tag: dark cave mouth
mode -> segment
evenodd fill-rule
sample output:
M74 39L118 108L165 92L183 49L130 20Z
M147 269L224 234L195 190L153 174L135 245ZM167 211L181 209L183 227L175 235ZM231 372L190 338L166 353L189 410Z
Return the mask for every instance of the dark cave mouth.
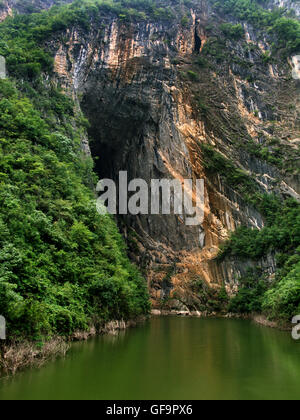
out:
M194 45L194 52L198 54L199 54L201 49L202 43L202 41L198 34L197 29L198 28L195 28Z
M89 122L88 132L88 136L90 140L90 150L95 163L95 173L102 179L106 178L115 179L119 171L130 170L131 164L135 159L136 152L143 148L144 140L144 129L146 125L152 124L150 109L150 104L144 101L140 98L133 100L133 95L137 95L135 91L132 92L124 89L116 94L114 86L104 86L104 89L99 90L99 84L93 83L86 86L80 104L83 113Z

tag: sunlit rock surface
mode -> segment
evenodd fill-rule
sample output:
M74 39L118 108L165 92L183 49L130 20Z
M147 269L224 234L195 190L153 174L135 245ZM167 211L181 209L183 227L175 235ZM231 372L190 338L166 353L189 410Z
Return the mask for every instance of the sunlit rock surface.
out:
M205 179L205 219L201 226L187 227L179 216L125 216L118 219L129 246L130 255L141 267L147 278L154 308L160 307L163 300L176 310L197 310L199 303L191 285L200 278L218 290L224 282L229 293L236 291L239 278L250 268L259 265L269 276L273 276L276 268L274 256L270 254L265 260L258 262L227 260L221 263L215 261L221 243L241 224L260 229L266 224L263 218L231 185L224 182L217 172L208 174L200 144L207 144L255 180L259 191L274 192L299 199L300 189L299 174L293 169L294 155L299 147L299 82L300 74L298 56L291 57L287 60L269 61L263 59L270 50L272 40L267 33L260 38L252 26L244 23L245 39L239 41L225 40L225 51L231 60L211 59L204 55L206 43L221 36L218 27L226 18L215 13L205 0L190 10L188 26L172 21L146 21L133 24L126 23L109 14L100 22L93 22L88 31L75 27L69 28L64 35L46 42L53 52L55 64L55 78L66 91L71 91L91 125L89 131L91 153L97 158L96 165L99 177L117 179L119 171L128 171L129 179L141 178L149 182L153 179ZM273 143L286 151L286 166L291 163L291 171L285 171L251 152L251 145L259 145L263 148ZM298 3L282 1L287 8L293 6L298 14ZM208 61L208 65L196 65L200 57ZM199 111L199 102L205 104L206 108ZM11 14L8 0L6 14ZM88 152L88 143L85 139L84 149Z

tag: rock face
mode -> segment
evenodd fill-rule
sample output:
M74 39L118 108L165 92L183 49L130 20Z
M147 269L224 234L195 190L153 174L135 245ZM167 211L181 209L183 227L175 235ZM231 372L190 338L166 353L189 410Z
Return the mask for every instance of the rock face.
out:
M299 1L295 0L272 0L271 2L270 0L268 6L271 11L274 7L284 8L285 9L294 11L296 16L300 16L300 6Z
M3 0L0 4L0 22L4 20L7 16L12 16L14 12L17 13L23 14L36 12L48 9L57 3L56 0ZM63 0L59 3L70 3L74 0Z
M154 307L161 307L162 302L168 302L170 308L197 310L199 303L192 287L200 278L218 290L224 282L229 293L235 292L239 278L254 262L229 260L219 263L215 261L221 243L241 224L258 228L265 226L263 218L232 185L219 176L218 172L208 171L201 145L207 144L253 178L261 191L273 191L299 199L300 187L296 157L299 144L299 81L291 76L295 68L295 58L273 62L265 59L272 41L267 34L259 38L252 27L244 23L245 39L237 40L225 39L218 26L226 19L213 11L209 3L204 0L188 11L188 24L181 21L146 21L129 23L108 14L91 23L89 31L76 27L70 28L63 36L48 42L55 58L56 80L67 90L72 91L90 123L89 135L92 154L97 158L97 169L100 178L118 179L119 171L128 171L128 179L141 178L148 182L152 179L205 179L205 218L202 226L187 226L179 216L144 215L119 217L120 226L128 242L131 256L146 273ZM258 154L257 149L276 153L278 148L284 151L284 163L280 168ZM274 259L271 254L266 260L255 263L271 276L276 269ZM210 54L217 45L220 50L217 54Z
M5 0L1 6L0 4L0 22L1 22L9 16L12 16L13 13L12 8L12 3L8 1L10 0Z

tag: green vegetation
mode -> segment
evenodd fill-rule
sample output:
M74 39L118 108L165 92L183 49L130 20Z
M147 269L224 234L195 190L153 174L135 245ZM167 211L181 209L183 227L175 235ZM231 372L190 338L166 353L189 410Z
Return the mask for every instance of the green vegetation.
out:
M298 263L294 265L288 274L284 277L279 278L279 279L275 286L266 292L263 299L262 306L263 310L268 314L270 318L278 319L278 313L282 319L290 321L293 316L300 314L300 256L299 258L300 249L298 249Z
M239 290L236 296L231 299L228 308L229 312L244 314L255 313L260 313L262 309L263 296L267 289L267 284L266 280L262 277L262 273L258 270L253 270L249 269L247 275L240 280L240 285Z
M271 287L265 277L258 271L249 271L248 275L240 280L240 287L236 296L231 299L228 307L228 311L236 313L263 313L271 319L285 323L289 323L293 316L300 313L300 263L298 262L285 277L278 275L276 280Z
M202 101L204 100L200 99L197 102L197 107L199 111L202 115L202 116L206 116L208 113L210 109L208 105L204 102Z
M198 77L197 73L193 72L195 71L189 70L187 73L187 75L190 80L196 82L194 81L198 81Z
M262 53L262 58L264 63L267 64L271 63L273 60L271 55L270 52L267 51L267 52Z
M214 58L217 62L217 63L221 63L226 57L226 44L224 41L217 38L212 37L206 42L202 51L203 56L210 56Z
M99 216L96 210L94 195L92 190L95 180L92 160L81 152L80 142L85 133L87 122L77 110L74 103L46 76L52 73L53 60L41 47L39 43L53 31L62 29L75 22L83 25L87 22L85 14L78 13L83 3L76 2L71 5L34 15L11 18L0 25L0 54L6 56L10 79L0 81L0 308L0 314L6 317L10 337L40 340L57 334L70 335L76 330L87 330L91 324L101 324L112 319L129 319L147 313L149 307L146 286L138 271L128 260L124 243L111 216Z
M197 58L194 63L200 67L200 68L204 68L208 66L209 64L208 62L204 57L201 56L197 57Z
M60 6L54 6L48 11L26 15L18 15L13 18L7 18L5 22L0 25L0 54L6 57L8 68L10 75L32 79L39 76L42 71L50 72L52 68L52 58L38 45L56 33L59 33L74 25L82 27L84 29L88 29L92 21L101 23L101 19L105 13L111 13L125 20L144 20L148 18L153 19L171 19L174 15L170 8L166 8L158 7L156 2L149 0L122 0L118 2L111 0L75 0L73 3Z
M300 171L298 161L299 151L287 145L282 145L279 138L272 138L270 139L266 139L264 143L262 144L255 143L253 140L249 140L246 144L241 145L241 147L245 148L248 152L260 159L264 160L272 165L274 165L284 173L299 174Z
M190 20L188 16L189 15L184 15L181 20L181 25L184 27L188 27L190 22Z
M264 146L260 144L256 143L252 140L244 146L248 152L257 157L273 165L274 165L283 170L287 169L283 159L287 151L280 147L280 143L271 147Z
M225 35L226 36L230 38L235 40L239 40L243 38L245 36L245 32L241 24L234 25L229 23L225 23L221 25L220 28Z
M0 313L6 317L10 333L21 338L25 336L38 340L58 334L69 335L79 329L86 330L90 324L101 323L113 319L132 318L148 312L148 298L143 279L127 259L125 246L112 218L97 215L92 190L95 181L92 161L80 152L80 143L88 123L77 110L73 102L54 82L50 82L53 69L53 57L43 47L45 41L75 25L87 31L93 21L105 25L103 15L118 17L126 22L176 19L174 10L155 0L76 0L71 5L56 6L48 11L10 18L0 25L0 54L6 58L10 80L0 80ZM284 321L300 310L300 232L299 203L290 199L282 203L279 197L263 195L254 179L208 145L201 145L205 170L209 173L217 174L249 203L260 210L266 219L266 225L261 231L244 227L239 228L223 246L221 258L232 256L257 261L270 253L276 255L278 271L270 289L264 273L254 270L243 277L238 295L230 303L230 310L237 312L263 311L272 318L281 317ZM289 54L300 51L300 23L285 16L283 10L267 11L250 0L225 0L214 4L218 10L248 22L278 38L273 48ZM202 69L210 65L204 56L212 56L218 63L229 57L224 39L210 37L203 48L203 56L197 58L196 65ZM283 153L278 145L264 148L250 144L253 154L281 168L284 164ZM227 299L224 290L216 297L201 282L192 286L198 291L204 306L216 311ZM226 37L236 40L244 38L243 26L224 23L220 28ZM203 117L209 114L210 106L199 97L196 104ZM183 73L184 78L193 82L200 80L198 73L191 70ZM177 21L185 28L190 24L184 8ZM262 59L268 64L272 58L267 52ZM194 3L186 0L183 5L189 7ZM131 244L133 248L137 245L132 237ZM183 2L174 2L177 7Z
M238 192L243 195L246 200L250 203L257 195L259 190L255 181L245 172L237 168L232 162L216 151L212 146L205 144L200 145L203 157L203 163L204 167L208 173L214 174L218 174L226 183L228 185L235 189Z
M197 296L199 303L197 306L197 310L205 312L205 311L214 312L219 312L225 310L226 312L226 307L228 303L228 297L226 291L224 287L219 291L212 288L201 278L197 277L191 282L191 289Z
M218 258L220 262L227 257L233 257L243 260L250 260L258 262L261 258L265 258L269 255L275 255L277 267L276 276L271 284L266 279L265 273L258 269L252 270L240 280L240 288L237 296L232 299L229 305L229 311L241 313L258 312L264 312L271 318L287 321L300 311L300 204L295 200L290 198L284 201L278 196L270 194L262 194L256 182L248 174L237 168L232 162L216 151L211 146L202 144L203 163L207 172L213 174L217 173L226 184L241 194L246 202L258 209L265 219L266 224L264 228L260 230L243 226L238 228L223 245Z
M278 197L266 194L258 206L266 220L266 226L261 230L242 227L232 234L230 240L223 245L221 259L227 256L234 256L244 259L250 259L256 261L268 255L276 255L277 267L276 277L268 291L267 284L264 279L264 274L260 275L256 272L241 280L241 287L238 294L233 300L230 306L231 310L238 312L264 311L269 317L286 321L290 320L293 315L298 314L300 306L300 204L293 199L289 199L282 203Z
M284 16L284 9L275 9L272 11L267 10L260 6L256 1L250 0L225 0L220 2L218 1L214 3L215 8L225 14L231 15L242 21L246 21L252 24L255 28L262 29L276 36L278 41L274 46L276 50L280 49L284 50L286 54L289 54L300 51L300 22L295 19L288 18Z
M33 337L57 334L70 334L77 329L86 329L93 320L100 322L115 319L135 317L147 311L147 295L143 281L137 271L127 260L124 245L113 220L108 216L101 217L97 214L92 192L87 186L93 178L91 160L80 154L80 126L74 131L61 125L54 131L27 97L20 93L11 81L0 81L0 209L1 242L0 259L0 313L7 317L10 334ZM57 103L55 95L52 102Z

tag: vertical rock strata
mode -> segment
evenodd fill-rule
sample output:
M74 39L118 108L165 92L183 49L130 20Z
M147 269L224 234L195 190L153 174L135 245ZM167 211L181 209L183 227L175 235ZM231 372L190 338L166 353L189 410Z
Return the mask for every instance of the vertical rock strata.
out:
M270 40L267 35L258 37L251 26L242 22L246 38L237 41L223 38L225 60L205 54L206 46L220 37L219 26L227 18L217 15L207 1L201 1L197 8L189 10L188 23L169 21L145 21L129 24L108 13L100 22L91 24L89 32L78 27L69 28L63 36L48 42L55 58L55 77L60 84L77 98L91 125L89 132L92 154L96 157L99 176L117 179L120 170L128 171L129 179L140 178L146 180L166 178L183 180L205 178L205 219L202 226L188 227L177 215L165 216L154 215L124 216L118 220L128 242L132 258L146 271L153 307L160 307L162 301L170 300L170 308L197 310L197 298L192 286L197 279L202 279L218 290L224 282L229 293L235 292L239 278L249 267L257 265L250 261L226 260L222 263L214 261L221 243L241 224L261 229L264 225L264 219L232 185L219 176L218 172L208 171L201 145L208 145L255 180L258 190L269 192L275 191L299 199L300 185L297 171L285 172L250 152L249 144L262 145L276 139L286 151L286 156L293 160L299 146L299 69L297 55L278 62L263 60L270 48ZM275 272L274 256L270 256L258 263L270 276Z

